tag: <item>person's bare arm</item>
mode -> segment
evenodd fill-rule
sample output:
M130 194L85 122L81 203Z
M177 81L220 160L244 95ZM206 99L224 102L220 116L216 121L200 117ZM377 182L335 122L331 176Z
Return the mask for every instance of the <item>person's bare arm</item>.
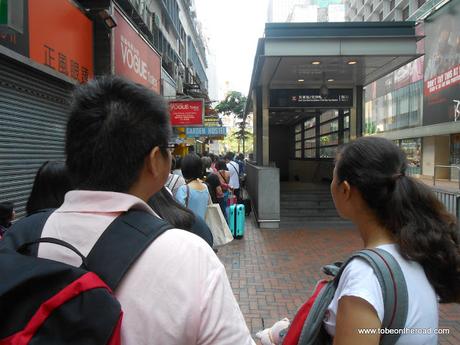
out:
M382 326L376 311L368 302L361 298L352 296L345 296L340 299L337 312L336 329L333 345L379 345L380 336L376 330L376 334L359 334L358 329L373 329L377 330Z

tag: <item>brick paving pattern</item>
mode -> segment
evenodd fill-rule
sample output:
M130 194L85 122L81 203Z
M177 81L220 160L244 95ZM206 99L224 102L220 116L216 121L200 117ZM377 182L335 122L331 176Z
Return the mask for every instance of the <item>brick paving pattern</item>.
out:
M256 229L252 216L246 220L246 232L244 238L240 240L234 240L231 244L219 249L218 255L224 264L234 292L252 335L263 328L263 324L268 327L281 318L288 317L292 320L298 307L302 304L311 293L316 282L325 276L320 272L321 267L325 264L343 260L349 253L360 248L361 244L358 234L352 229L336 229L332 227L328 229L301 229L267 230ZM440 309L440 328L449 328L451 334L439 336L439 344L446 345L460 345L460 305L442 305Z

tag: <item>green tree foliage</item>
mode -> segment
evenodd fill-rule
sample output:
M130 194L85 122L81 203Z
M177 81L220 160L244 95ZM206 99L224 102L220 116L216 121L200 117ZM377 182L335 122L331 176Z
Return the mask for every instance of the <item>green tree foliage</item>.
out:
M240 147L241 142L238 135L237 135L239 131L237 128L232 128L222 142L227 152L229 151L236 152L242 152L240 151L241 145ZM247 136L246 137L245 143L248 148L249 146L249 149L247 153L251 153L252 152L253 142L253 136L251 132L247 131L246 132Z
M219 103L215 108L216 111L221 114L234 116L237 121L238 130L231 134L237 139L238 143L238 152L240 152L240 142L242 142L243 153L245 153L245 145L248 139L252 137L252 133L246 130L246 123L247 119L244 112L247 100L247 98L238 91L230 91L222 102Z

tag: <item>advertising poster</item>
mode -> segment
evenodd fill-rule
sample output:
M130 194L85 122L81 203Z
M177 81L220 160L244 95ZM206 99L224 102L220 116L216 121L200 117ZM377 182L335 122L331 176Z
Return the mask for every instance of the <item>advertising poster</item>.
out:
M428 125L446 122L456 121L460 121L460 19L460 2L456 1L446 5L425 21L424 28L426 37L425 44L424 99L423 125Z
M93 77L93 23L82 12L69 1L41 0L29 0L30 59L31 59L73 79L81 83L85 82Z
M114 74L123 76L133 81L144 85L159 94L161 90L161 58L154 48L148 44L127 20L117 8L115 8L114 15L117 25L114 30L113 40L114 52Z
M204 101L201 99L196 99L194 100L173 100L169 102L169 107L171 123L172 126L178 127L203 126L204 108Z

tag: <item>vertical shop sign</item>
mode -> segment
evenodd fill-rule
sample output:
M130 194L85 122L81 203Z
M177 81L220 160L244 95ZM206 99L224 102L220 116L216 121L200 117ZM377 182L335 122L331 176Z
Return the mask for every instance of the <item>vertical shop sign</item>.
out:
M453 2L446 5L436 13L429 17L431 19L425 22L424 27L426 37L425 44L424 98L423 124L428 125L445 122L456 121L460 121L459 103L460 105L460 13L460 2Z
M82 83L93 77L93 29L92 22L75 6L69 1L43 0L29 0L30 57L31 59L75 80Z
M133 81L144 85L156 92L160 94L161 66L161 58L154 48L149 45L140 35L116 7L114 13L117 24L115 30L113 42L114 60L114 73L125 77Z

